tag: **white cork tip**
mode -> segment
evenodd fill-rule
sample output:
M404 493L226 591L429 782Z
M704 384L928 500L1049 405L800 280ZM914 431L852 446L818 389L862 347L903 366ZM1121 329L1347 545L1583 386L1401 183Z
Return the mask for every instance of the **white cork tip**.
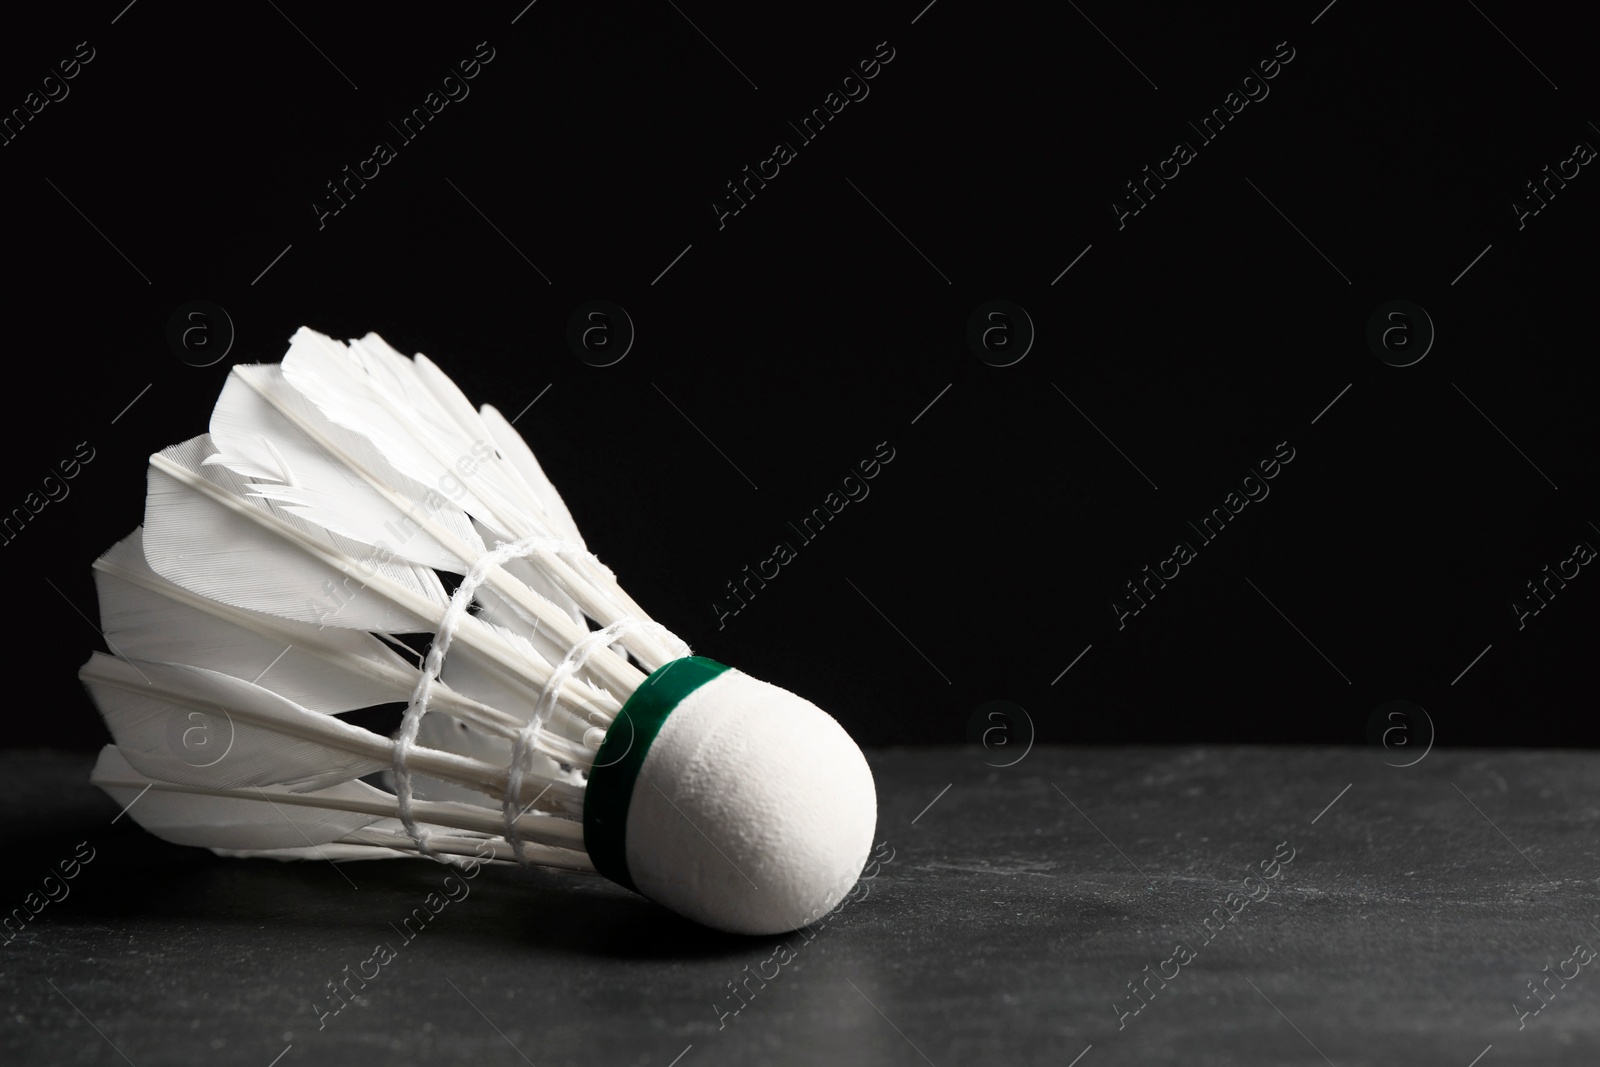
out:
M730 669L690 692L664 721L640 770L628 811L625 862L639 892L704 925L735 933L762 935L792 931L828 914L854 886L869 856L876 824L876 798L872 774L858 746L832 717L810 702L786 690Z

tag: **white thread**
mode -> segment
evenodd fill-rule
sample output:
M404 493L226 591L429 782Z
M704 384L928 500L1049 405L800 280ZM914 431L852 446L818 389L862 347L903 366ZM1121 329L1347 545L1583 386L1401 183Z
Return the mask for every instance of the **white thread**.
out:
M548 536L534 535L509 543L501 543L474 563L453 594L428 653L397 733L392 766L399 819L421 855L441 860L428 843L429 837L417 823L412 809L413 791L408 760L455 632L476 593L494 569L515 558L523 558L535 552L581 553L589 562L605 571L604 565L583 547ZM689 646L659 623L627 615L579 640L555 667L538 695L532 716L514 741L503 805L506 837L518 862L526 864L523 841L515 826L527 761L535 737L553 709L562 685L582 668L596 649L614 644L632 631L663 635L689 656Z
M400 820L421 854L435 859L439 858L427 843L427 834L417 825L412 808L413 795L408 760L435 684L442 669L443 657L453 639L455 631L478 587L485 581L490 570L509 560L547 546L551 538L529 537L510 544L501 544L478 560L458 586L443 616L398 731L392 766Z
M514 742L503 808L505 836L518 862L526 864L523 841L514 824L519 813L517 804L533 739L551 712L561 685L583 667L594 651L610 645L629 632L649 632L670 636L687 650L687 645L658 623L628 615L601 629L591 633L572 646L552 673L541 691L532 716Z

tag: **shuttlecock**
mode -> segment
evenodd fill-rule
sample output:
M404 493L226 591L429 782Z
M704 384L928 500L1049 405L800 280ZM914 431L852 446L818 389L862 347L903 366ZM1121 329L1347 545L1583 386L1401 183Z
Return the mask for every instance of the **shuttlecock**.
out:
M700 656L645 614L587 548L562 500L516 429L491 406L478 410L427 357L404 358L374 334L346 345L302 327L281 364L235 366L212 414L209 432L151 456L144 525L95 562L103 632L114 655L95 653L80 673L116 740L103 750L92 779L158 837L227 854L285 858L478 857L595 871L709 927L755 935L793 930L832 910L865 866L877 819L873 777L859 749L832 717L801 697ZM407 709L393 738L356 726L340 714L401 701ZM433 635L421 663L402 636ZM449 593L440 574L459 576Z

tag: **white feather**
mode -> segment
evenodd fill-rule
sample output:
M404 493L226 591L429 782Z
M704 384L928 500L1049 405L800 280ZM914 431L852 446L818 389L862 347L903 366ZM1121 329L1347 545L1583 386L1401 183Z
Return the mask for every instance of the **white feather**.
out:
M498 534L509 535L509 529L492 520L493 510L477 496L477 482L465 483L453 469L458 460L472 460L471 442L456 448L453 439L459 436L439 414L430 419L427 407L411 407L391 367L365 350L350 348L303 328L296 333L282 363L284 379L319 410L331 422L367 439L401 474L423 485L444 485L448 496L467 512L494 526ZM426 390L418 390L423 400L432 401Z
M233 369L211 416L210 435L219 453L205 462L224 465L236 473L254 479L252 489L275 500L301 518L372 547L381 543L405 559L441 570L463 573L485 548L465 515L438 494L394 471L364 439L330 423L283 381L281 369L275 366L240 366ZM436 523L453 535L454 543L447 547L413 517L428 506ZM390 490L384 493L356 472L366 468Z
M159 783L137 770L115 744L103 747L90 780L110 794L141 827L174 844L238 850L267 850L321 846L379 822L382 816L292 804L274 805L269 800L277 790L263 790L264 799L232 799L153 788ZM335 803L353 801L380 802L385 794L357 780L305 795Z
M557 536L579 545L585 544L581 534L567 507L531 450L512 424L494 406L484 405L480 410L480 415L493 443L518 472L534 497L543 504L546 521Z
M80 671L119 746L135 768L162 781L221 789L283 784L296 792L322 788L384 769L392 763L394 742L337 718L313 712L259 685L191 665L125 660L96 652ZM409 763L418 772L475 786L492 796L504 795L506 769L463 755L419 747L411 752ZM570 807L571 795L559 789L549 798L552 809Z
M109 645L125 658L187 663L257 683L270 674L269 688L303 706L331 714L408 698L418 671L382 642L362 631L316 626L249 611L198 596L158 575L148 564L140 530L136 530L95 562L95 578L99 597L101 629Z
M209 600L166 580L149 568L138 529L97 560L94 566L100 604L101 628L109 645L123 658L179 662L224 673L265 687L311 710L331 714L411 699L420 672L381 641L361 631L311 626ZM490 737L513 738L528 720L463 695L446 685L435 689L433 710L462 720ZM565 763L587 766L593 751L581 744L585 731L571 724L559 724L552 733L535 738L537 750Z
M141 773L168 782L225 789L278 785L300 792L325 788L383 769L382 739L334 718L307 711L271 691L225 675L185 665L130 661L95 652L80 672L124 756Z
M242 495L242 482L224 466L204 464L214 451L206 434L152 455L146 504L145 549L151 568L169 580L210 599L304 623L391 633L435 630L450 600L433 570L396 559L377 557L348 539L283 512L270 501ZM550 665L511 635L468 616L461 624L460 641L509 676L540 689L550 675ZM631 689L638 685L619 669L639 673L618 660L611 673ZM564 689L583 701L576 678L567 680ZM613 716L621 705L610 699L607 712Z
M368 438L407 476L426 484L437 485L495 536L508 540L533 535L554 536L554 531L535 513L542 510L515 469L495 455L492 437L483 425L468 433L434 396L413 364L373 335L346 348L302 328L283 363L285 379L334 422ZM577 576L566 563L553 559L552 575L591 617L610 622L619 608Z
M344 348L303 330L293 343L294 374L275 368L235 368L213 414L213 428L227 437L204 463L272 478L272 482L253 482L239 492L271 501L279 512L364 545L369 558L380 551L459 574L485 552L485 536L460 508L475 500L466 483L481 489L490 479L477 456L493 456L493 448L483 441L465 442L448 427L436 429L451 417L438 407L434 421L421 427L390 418L379 437L368 438L349 428L359 418L379 418L362 379L350 377ZM494 589L541 622L566 648L587 632L573 598L534 569L523 569L520 583L497 571L489 577ZM458 456L456 467L434 465L421 474L437 491L395 470L375 442L394 442L408 431L417 452ZM415 373L390 366L390 357L363 356L395 393L437 406L419 380L407 390L393 383ZM614 681L634 681L620 657L594 665ZM357 490L348 490L354 472L360 472Z
M271 855L284 858L310 858L311 853L296 853L287 833L304 830L315 845L332 832L370 844L412 849L415 845L390 837L389 828L396 826L394 797L358 781L309 792L292 792L279 787L254 787L237 790L200 787L151 778L133 767L115 744L105 746L90 781L118 800L139 824L175 843L203 845L223 855ZM533 842L529 849L532 861L578 870L594 870L582 851L582 830L574 821L537 814L523 814L517 820L519 830ZM419 818L450 829L442 838L440 851L453 850L465 855L478 853L477 847L455 830L477 835L497 835L502 828L500 812L463 803L418 801L415 806ZM373 854L354 849L329 858L366 858ZM141 812L146 800L158 801L150 813ZM193 840L178 840L178 835L193 835ZM168 797L177 799L164 807L161 802ZM220 806L220 816L208 814ZM319 825L327 829L311 833Z
M266 500L252 499L239 479L223 467L203 463L214 451L206 434L152 455L144 523L146 555L153 569L169 580L215 600L303 622L382 632L418 632L432 628L428 620L442 611L449 600L436 574L426 568L390 558L382 559L353 542L283 512Z

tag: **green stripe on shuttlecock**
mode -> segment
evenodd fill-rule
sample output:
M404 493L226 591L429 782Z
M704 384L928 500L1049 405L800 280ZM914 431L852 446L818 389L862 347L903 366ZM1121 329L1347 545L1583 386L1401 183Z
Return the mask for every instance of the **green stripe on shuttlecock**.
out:
M679 703L691 693L730 668L706 657L692 656L672 660L653 672L625 703L598 750L586 785L583 815L584 847L599 874L637 892L626 861L627 820L637 779L656 736Z

